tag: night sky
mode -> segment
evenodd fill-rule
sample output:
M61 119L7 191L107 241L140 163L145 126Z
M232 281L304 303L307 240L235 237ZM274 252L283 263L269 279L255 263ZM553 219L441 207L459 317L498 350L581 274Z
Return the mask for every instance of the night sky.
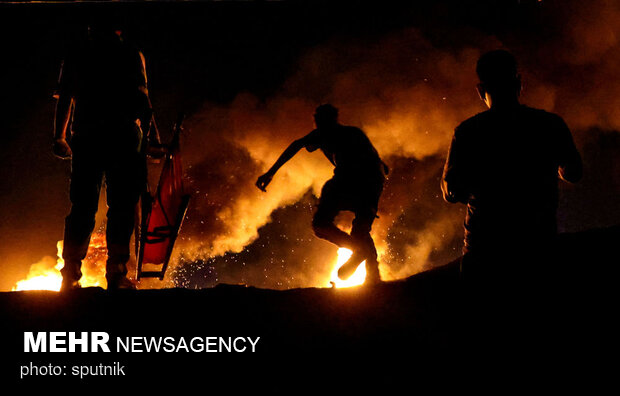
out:
M379 233L392 241L389 266L395 278L429 266L425 264L410 267L405 263L421 240L422 231L445 233L439 223L455 228L438 241L426 241L433 250L425 256L436 265L459 255L463 210L440 202L437 180L452 130L464 118L484 109L474 93L473 63L481 51L500 47L512 50L522 64L525 82L524 102L562 115L570 126L586 163L586 176L581 185L562 187L559 221L561 231L576 231L619 224L620 87L616 75L620 62L620 9L612 4L594 0L587 9L577 1L490 1L378 2L362 5L352 2L220 2L92 4L0 4L0 36L2 41L1 106L0 253L2 272L0 290L9 290L42 256L55 256L56 242L62 238L64 218L69 209L68 194L70 163L53 158L51 149L54 103L52 98L62 58L72 44L83 38L89 17L96 13L120 15L126 23L125 37L142 50L146 57L150 94L163 140L170 138L169 129L179 110L188 114L187 172L195 198L179 244L185 253L177 285L204 288L220 281L278 288L312 286L313 265L317 249L332 249L314 238L309 227L317 179L296 187L299 191L270 204L276 210L270 219L254 224L262 231L241 241L241 252L217 252L217 246L189 246L201 237L205 244L226 246L230 225L218 223L226 209L236 222L241 200L263 199L251 184L290 140L312 129L310 109L327 99L343 109L344 121L365 127L372 139L379 119L389 111L391 121L432 94L449 103L440 113L442 123L425 120L436 144L419 143L428 149L395 150L384 141L378 147L396 173L386 193L383 218L391 224ZM428 77L430 86L421 90L417 81ZM273 135L259 136L258 132L270 127ZM263 149L268 139L273 138L272 150ZM299 160L312 165L321 159ZM297 265L307 255L310 264ZM268 161L257 161L263 151ZM274 275L262 278L257 274L267 272ZM394 135L407 140L400 131Z

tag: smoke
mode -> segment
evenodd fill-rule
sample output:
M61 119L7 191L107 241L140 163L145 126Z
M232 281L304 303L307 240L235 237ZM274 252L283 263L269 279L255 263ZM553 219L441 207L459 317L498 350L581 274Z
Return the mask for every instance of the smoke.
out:
M408 29L361 46L355 42L337 41L311 49L299 60L297 70L283 85L278 93L263 101L249 94L241 94L228 107L207 105L188 121L188 136L184 146L193 200L180 244L185 255L202 259L240 252L259 237L259 230L269 222L274 211L297 202L308 192L318 197L322 185L331 176L332 166L321 154L302 152L279 171L265 194L254 186L255 179L270 166L289 143L314 129L312 115L317 104L329 102L339 107L341 123L362 127L392 170L385 188L373 234L380 256L382 274L386 280L406 276L428 267L431 256L445 245L454 244L460 237L461 210L444 205L438 189L441 164L454 128L461 120L481 110L473 89L475 82L474 66L481 48L465 48L455 51L444 51L436 48L415 29ZM334 251L322 244L325 255L311 263L298 257L294 260L305 262L304 269L314 267L318 273L315 282L329 272ZM310 212L302 221L297 215L288 219L297 228L310 229ZM310 244L299 243L298 249L308 255ZM351 219L344 216L339 222L346 229ZM273 284L289 284L288 279L273 279ZM228 264L225 271L218 271L221 277L232 270ZM494 40L489 40L489 49L498 43ZM247 265L251 258L246 256L242 264ZM267 265L255 262L247 267Z
M561 6L557 5L548 7L547 12L543 14L543 21L551 32L547 37L539 37L534 49L531 42L513 40L513 49L521 61L526 83L525 98L533 104L560 113L576 134L578 139L582 139L585 131L594 127L616 131L620 130L620 82L616 76L620 63L620 4L614 1L599 0L590 2L586 6L580 2L562 2Z
M514 51L520 61L525 83L523 102L561 114L573 129L581 145L591 127L620 130L620 83L613 77L619 65L620 9L614 2L599 1L585 9L574 3L561 10L560 16L548 22L560 35L543 38L533 52L531 42L521 42L510 36L501 39L480 34L475 45L446 49L436 46L417 29L406 29L363 43L345 39L336 39L310 49L299 59L296 70L275 94L264 100L242 93L227 107L208 104L188 121L189 134L184 146L193 199L180 244L185 257L211 261L220 280L239 281L267 287L314 286L323 284L334 258L334 248L323 242L312 241L309 231L312 210L293 210L295 203L312 201L331 174L331 166L321 154L303 152L283 167L264 194L254 186L255 179L272 164L289 143L313 129L312 114L317 104L329 102L340 108L341 123L362 127L392 170L383 195L373 233L380 255L382 277L389 279L402 278L459 256L463 209L443 203L438 187L442 164L454 128L463 120L484 109L475 92L475 62L482 52L501 47ZM287 213L287 235L275 234L270 222L276 213ZM273 252L289 270L273 274ZM255 244L271 250L271 260L265 260ZM296 238L294 255L286 237ZM267 236L280 241L264 247ZM350 216L339 220L346 229ZM256 275L267 271L272 274L268 277Z

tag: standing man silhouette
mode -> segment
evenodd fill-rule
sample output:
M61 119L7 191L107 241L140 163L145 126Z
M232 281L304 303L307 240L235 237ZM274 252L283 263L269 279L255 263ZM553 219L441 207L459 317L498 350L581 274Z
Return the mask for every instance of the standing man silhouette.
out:
M152 113L148 92L144 56L124 40L119 26L104 20L90 25L87 43L69 55L64 61L58 88L53 150L54 154L62 158L71 158L72 162L70 191L71 209L65 221L63 258L65 263L61 272L63 277L62 290L79 288L82 261L86 256L91 234L94 227L100 191L105 177L108 209L107 214L106 239L108 254L106 269L107 289L136 288L126 276L127 270L126 264L130 256L130 240L134 226L136 205L146 180L146 160L144 149L146 140L159 141L155 132L149 135L149 129Z
M338 276L342 279L347 279L351 276L362 261L366 260L366 284L380 282L376 249L370 231L377 212L379 200L388 169L379 156L376 150L364 132L358 128L339 124L338 119L338 110L330 104L325 104L316 108L314 116L316 128L304 137L291 143L269 170L257 179L256 186L264 191L280 167L304 147L311 152L319 148L335 167L333 177L323 186L317 210L312 221L313 230L318 237L353 251L352 257L338 270ZM351 211L355 214L350 235L335 226L334 220L340 211Z
M441 185L444 199L451 203L463 203L467 205L462 266L464 279L487 281L499 278L515 282L534 271L547 271L557 232L556 215L558 200L558 177L569 182L576 182L582 177L582 162L569 130L564 121L557 115L520 104L521 81L515 58L506 50L495 50L480 56L476 70L479 78L478 93L489 109L466 120L456 128L445 165ZM538 267L527 266L538 262Z

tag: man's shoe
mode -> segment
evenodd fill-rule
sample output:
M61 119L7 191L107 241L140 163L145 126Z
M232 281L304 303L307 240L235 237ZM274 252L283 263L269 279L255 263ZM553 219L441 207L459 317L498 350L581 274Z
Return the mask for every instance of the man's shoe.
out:
M365 258L363 254L356 250L351 256L338 270L338 277L342 280L346 280L352 276L356 272L357 268Z
M127 290L136 290L137 288L136 284L125 276L120 276L118 277L114 277L108 280L107 290L118 290L122 289Z
M370 286L377 285L383 283L383 282L380 277L381 276L369 274L367 273L366 277L363 284L365 286Z
M370 286L382 283L381 279L377 261L371 262L368 259L366 262L366 276L364 282L364 286Z
M63 278L60 291L63 292L79 289L82 287L79 283L79 279L77 280L63 277Z

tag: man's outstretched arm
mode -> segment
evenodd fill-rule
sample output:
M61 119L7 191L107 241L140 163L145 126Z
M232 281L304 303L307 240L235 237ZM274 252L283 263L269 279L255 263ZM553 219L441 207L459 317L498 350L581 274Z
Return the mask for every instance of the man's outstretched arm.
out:
M260 190L265 191L267 186L271 181L273 177L276 173L281 167L298 153L301 149L305 147L305 142L304 138L293 141L289 146L288 146L268 171L257 179L256 185Z

